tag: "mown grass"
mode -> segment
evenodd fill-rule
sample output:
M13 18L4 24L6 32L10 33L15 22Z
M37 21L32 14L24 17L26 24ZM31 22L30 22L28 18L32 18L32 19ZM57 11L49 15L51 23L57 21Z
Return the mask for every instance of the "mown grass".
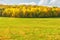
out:
M0 17L0 40L60 40L60 18L8 18Z

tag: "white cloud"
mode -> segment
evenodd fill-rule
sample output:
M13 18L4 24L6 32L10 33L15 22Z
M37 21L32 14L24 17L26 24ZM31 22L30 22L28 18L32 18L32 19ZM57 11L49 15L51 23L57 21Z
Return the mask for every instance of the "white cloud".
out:
M37 4L40 5L48 5L49 4L49 0L39 0L41 1Z
M53 2L53 5L56 0L51 0L49 4L52 4Z
M32 2L28 3L19 3L19 5L36 5L36 3L35 2Z
M21 4L28 5L39 5L43 6L41 5L46 6L55 6L60 7L60 0L49 0L51 1L47 0L40 0L39 3L35 3L34 1L30 2L32 1L28 2L21 2L24 0L20 1L14 0L16 1L10 0L11 1L5 0L0 0L0 4L8 5L6 4L11 5L23 5ZM37 1L39 0L35 0Z
M47 0L40 0L40 3L39 1L38 5L49 6L55 6L60 7L60 0L49 0L51 1Z
M36 5L36 3L34 1L30 0L29 1L28 3L28 0L24 1L26 0L0 0L0 4L9 5L23 5L21 4L28 5Z
M60 7L60 0L50 0L52 1L48 4L52 6L56 6Z
M34 2L32 2L26 3L28 2L20 3L16 4L18 3L8 3L4 1L0 1L0 4L7 5L38 5Z

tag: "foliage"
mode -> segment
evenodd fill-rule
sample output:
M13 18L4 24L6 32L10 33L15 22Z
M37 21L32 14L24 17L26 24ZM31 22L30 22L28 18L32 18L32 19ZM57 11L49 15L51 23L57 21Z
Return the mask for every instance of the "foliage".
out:
M6 6L2 8L1 6L0 9L0 16L7 17L20 17L25 18L23 17L28 18L33 18L31 17L36 18L44 17L42 18L47 17L60 17L60 8L56 7L51 7L39 6L33 5L35 6L28 5L30 6L23 5L19 5L21 6Z

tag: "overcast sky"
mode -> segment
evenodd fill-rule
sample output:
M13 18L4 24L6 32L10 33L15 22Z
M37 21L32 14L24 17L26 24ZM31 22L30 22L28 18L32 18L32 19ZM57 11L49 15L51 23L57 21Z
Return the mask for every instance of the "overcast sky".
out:
M18 4L16 5L21 4L27 4L36 5L34 4L39 5L47 5L51 6L49 5L54 6L60 6L60 0L0 0L0 4Z

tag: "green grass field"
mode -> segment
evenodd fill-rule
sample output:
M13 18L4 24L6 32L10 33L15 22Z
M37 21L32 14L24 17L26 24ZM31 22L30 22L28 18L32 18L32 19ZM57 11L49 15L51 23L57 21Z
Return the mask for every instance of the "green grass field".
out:
M0 40L60 40L60 18L8 18L0 17Z

